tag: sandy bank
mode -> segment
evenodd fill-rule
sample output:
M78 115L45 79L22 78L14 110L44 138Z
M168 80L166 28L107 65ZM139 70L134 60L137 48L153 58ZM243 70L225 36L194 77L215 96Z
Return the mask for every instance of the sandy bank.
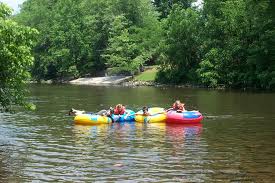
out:
M69 81L70 84L83 85L118 85L128 81L132 79L132 76L109 76L105 77L98 77L84 78L80 78L73 80Z

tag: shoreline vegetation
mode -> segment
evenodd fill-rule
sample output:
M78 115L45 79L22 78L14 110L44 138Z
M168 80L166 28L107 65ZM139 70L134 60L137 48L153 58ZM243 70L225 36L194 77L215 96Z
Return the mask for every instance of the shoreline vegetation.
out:
M155 81L145 81L135 80L133 79L126 82L119 83L113 84L84 84L78 83L77 85L97 86L114 86L133 87L145 87L143 86L150 87L169 87L180 88L201 89L220 90L231 90L250 91L271 91L269 90L264 90L260 88L245 87L241 88L237 88L227 87L224 85L220 85L215 87L215 88L207 86L191 84L169 84L159 83ZM34 81L30 81L27 83L32 84L68 84L73 85L69 80L67 81L58 81L46 80L48 81L41 80L40 82Z
M221 84L216 86L217 87L210 87L206 85L190 84L191 83L184 84L162 83L156 81L156 77L157 73L160 68L157 64L152 66L145 66L143 72L140 73L134 76L117 76L95 77L89 77L69 79L53 80L44 80L36 81L32 80L27 83L54 84L67 84L78 85L101 86L114 86L137 87L147 86L152 87L164 87L187 88L203 88L208 89L219 90L236 89L244 91L249 90L262 90L261 88L257 88L247 87L239 88L225 87L227 86Z
M221 90L232 89L234 88L229 88L223 85L222 85L215 87L216 88L201 85L187 84L169 84L159 83L155 81L148 81L136 80L133 76L131 76L130 75L131 79L126 79L128 80L123 82L107 83L95 83L97 84L91 83L81 82L75 83L69 82L74 80L58 80L60 81L47 80L35 81L31 80L27 83L32 84L54 84L52 85L58 84L62 84L79 85L98 86L115 86L134 87L141 87L145 86L152 87L166 87L185 88L194 88L192 89L199 88L203 88L217 90ZM252 90L260 90L256 88L237 88L240 90L247 90L245 89ZM77 78L80 79L90 79L92 80L96 78ZM98 78L100 77L95 77Z
M99 86L114 86L133 87L142 87L146 86L151 87L165 87L184 88L188 88L197 89L195 88L202 89L221 90L229 90L234 89L232 90L249 91L267 91L269 90L264 90L260 88L254 88L250 87L242 88L237 88L227 87L224 85L220 85L214 88L212 87L200 85L190 84L167 84L159 83L155 81L147 81L135 80L133 79L125 82L113 84L84 84L78 83L77 85ZM40 82L34 81L30 81L27 83L32 84L57 84L68 84L73 85L69 80L67 81L58 81L46 80L48 81L41 80Z
M40 82L34 81L30 81L29 83L53 84L67 84L80 85L101 86L115 86L136 87L148 86L153 87L165 87L186 88L205 88L209 89L220 90L232 89L234 88L227 87L224 85L219 85L213 88L205 85L187 84L180 84L162 83L155 81L156 79L156 75L160 67L155 65L151 66L148 66L144 67L144 71L134 76L117 76L95 77L89 77L72 79L56 80L50 80L44 81L46 80L41 80ZM245 90L259 90L259 88L236 88L234 89Z

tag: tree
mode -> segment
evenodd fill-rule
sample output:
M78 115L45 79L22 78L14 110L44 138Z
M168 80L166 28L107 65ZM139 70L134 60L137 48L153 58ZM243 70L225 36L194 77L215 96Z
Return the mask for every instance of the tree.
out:
M28 0L23 3L21 11L15 18L15 20L25 25L31 26L38 29L41 33L34 49L35 55L34 66L32 70L33 76L38 79L59 79L83 76L87 74L95 76L106 69L107 56L102 56L107 53L106 48L109 55L114 48L108 48L123 37L127 37L129 44L122 45L124 51L120 53L122 57L132 59L128 61L131 66L126 70L133 69L131 72L136 69L136 62L142 63L149 59L155 54L158 42L160 28L156 13L150 1L146 0L138 0L134 1L122 0L96 0L98 1L82 0L75 1L71 0L57 1L47 0L43 1L37 0ZM115 30L114 17L119 17L124 16L125 22L127 22L126 30L116 35L113 31ZM129 46L134 47L133 50L128 50ZM131 55L133 51L135 56ZM109 66L113 65L109 63Z
M153 3L156 7L158 11L159 11L161 15L160 18L165 18L169 15L172 8L174 4L178 4L179 5L183 8L186 9L186 8L190 8L193 2L195 2L195 0L154 0Z
M145 62L154 58L157 53L157 49L161 38L161 30L160 23L158 20L158 13L154 9L150 1L146 0L138 0L134 1L122 0L116 0L111 2L114 4L111 7L112 11L116 18L112 22L109 31L108 45L105 52L104 57L109 66L113 67L113 71L130 73L132 74L138 71L139 66L144 64Z
M246 1L242 0L231 2L233 1L205 0L202 14L204 18L204 26L201 36L203 43L202 47L203 51L202 61L200 67L197 71L200 82L206 85L216 87L219 83L229 87L237 87L275 88L275 68L274 63L274 43L275 38L274 27L274 19L271 12L272 2L270 1Z
M79 64L80 59L83 62L91 59L90 45L86 41L87 36L84 35L83 29L84 25L83 12L81 11L83 4L71 0L59 1L53 1L49 0L43 1L33 0L25 1L22 7L21 13L17 15L16 20L25 25L32 26L38 29L41 33L34 49L35 55L35 60L32 72L35 78L39 80L42 79L61 79L69 77L76 77L80 74L78 67L81 67L86 64Z
M131 73L131 71L136 70L138 67L140 63L136 56L137 49L136 45L130 38L129 30L127 28L128 25L125 17L121 15L116 17L111 25L110 36L109 41L109 45L107 48L103 57L105 57L109 66L112 67L112 73Z
M0 2L0 66L0 105L2 110L7 110L11 109L12 105L17 105L28 106L28 103L26 102L25 95L27 91L25 87L26 82L30 77L29 70L33 62L33 58L31 54L31 50L34 42L33 42L35 37L38 32L34 29L27 27L19 25L15 22L9 19L11 13L11 9L4 4Z
M191 5L196 0L137 0L133 1L125 0L99 0L95 1L85 0L66 0L62 1L52 0L28 0L23 3L21 11L14 19L20 23L36 28L41 32L34 48L35 58L32 74L36 79L58 79L82 76L87 74L96 76L99 71L104 71L107 67L111 67L118 72L134 73L137 68L148 60L160 63L161 69L157 77L158 81L176 83L191 83L214 87L221 85L229 87L240 87L275 88L274 37L274 1L238 0L234 1L226 0L204 0L202 9L196 9Z
M116 0L112 6L112 10L116 17L112 22L109 31L109 35L108 46L105 53L104 57L109 65L118 72L134 73L138 70L139 66L144 64L147 61L152 59L156 54L157 50L161 37L161 30L160 23L158 20L158 13L154 11L154 9L150 1L146 0L129 1L127 0Z
M271 0L267 1L260 1L246 0L245 3L245 16L247 20L247 32L245 39L247 51L247 65L248 65L246 74L244 76L248 86L253 87L271 89L275 89L275 27L274 29L275 21L275 17L274 10L275 2Z
M170 14L163 24L163 29L166 30L164 37L164 41L162 51L164 53L165 57L161 60L162 68L157 77L158 82L159 81L177 83L181 83L193 81L195 80L195 70L198 66L199 60L199 48L200 44L199 35L199 16L198 12L190 8L185 9L178 5L174 5Z

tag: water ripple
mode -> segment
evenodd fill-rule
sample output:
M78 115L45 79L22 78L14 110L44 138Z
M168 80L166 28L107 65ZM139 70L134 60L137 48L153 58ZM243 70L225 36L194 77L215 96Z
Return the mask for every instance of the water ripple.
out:
M274 140L275 136L274 115L264 112L255 113L248 110L239 111L229 110L220 111L216 106L211 106L215 109L205 112L205 119L202 125L176 125L128 123L92 126L84 126L74 125L71 118L66 115L67 109L73 105L85 106L86 99L73 98L74 104L70 100L70 92L65 96L58 97L55 92L47 91L52 97L46 96L43 89L41 96L32 98L33 101L39 104L38 110L34 112L19 112L15 114L0 114L0 182L275 182L275 153ZM102 94L104 98L100 98L94 103L103 103L100 107L109 105L108 97L112 91L106 90L99 90L108 94ZM154 106L159 104L158 98L152 95ZM138 107L141 106L138 100L133 106ZM89 98L89 102L94 100L98 98ZM194 97L195 93L190 93L190 97ZM163 89L159 94L164 95ZM136 97L133 97L132 101L136 101ZM87 97L91 94L86 92ZM63 101L57 104L58 100ZM78 89L74 92L79 93Z

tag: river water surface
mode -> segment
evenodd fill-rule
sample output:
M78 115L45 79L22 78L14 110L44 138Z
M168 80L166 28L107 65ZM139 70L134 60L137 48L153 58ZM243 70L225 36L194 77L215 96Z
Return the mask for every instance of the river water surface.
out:
M0 182L275 182L275 93L229 91L223 91L200 89L163 88L147 87L130 88L126 87L104 87L60 85L31 85L30 100L37 104L37 110L33 112L20 111L13 114L0 114ZM183 100L188 110L199 110L205 117L201 125L178 125L127 123L107 125L89 126L74 125L72 117L67 116L68 110L72 107L89 111L96 111L120 103L125 104L129 109L138 110L143 106L158 106L168 108L175 99Z

